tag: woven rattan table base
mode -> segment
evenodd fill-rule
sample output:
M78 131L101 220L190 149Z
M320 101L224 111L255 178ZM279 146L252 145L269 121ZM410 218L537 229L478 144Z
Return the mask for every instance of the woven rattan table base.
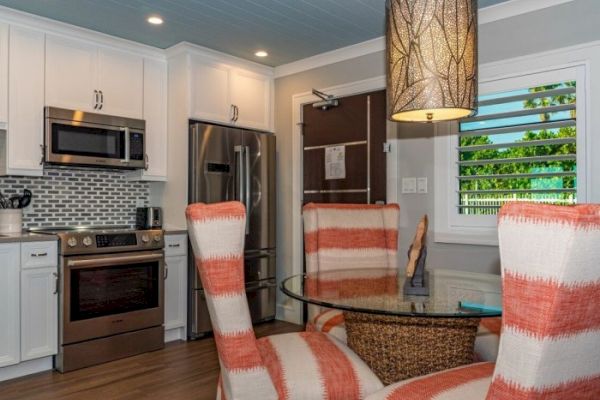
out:
M476 318L441 318L389 316L350 312L344 312L349 346L362 358L382 381L386 385L402 380L455 367L473 362L473 351L476 332L480 320Z

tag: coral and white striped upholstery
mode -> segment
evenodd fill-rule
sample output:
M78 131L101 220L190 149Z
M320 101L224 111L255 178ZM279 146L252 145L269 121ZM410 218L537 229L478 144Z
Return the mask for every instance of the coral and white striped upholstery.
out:
M474 346L475 360L480 361L488 361L495 362L497 358L499 347L501 327L501 317L496 317L494 318L483 318L480 323L476 337Z
M188 206L186 212L189 233L197 266L205 292L221 366L221 373L217 398L230 400L247 399L361 399L382 388L382 384L362 360L345 345L321 332L308 332L277 335L256 340L252 326L244 287L243 254L244 245L245 213L244 206L238 202L210 204L195 204Z
M394 384L371 396L367 400L433 399L440 400L463 399L600 399L600 287L600 205L582 205L569 207L522 203L510 203L501 208L499 216L499 238L502 268L503 290L503 312L499 354L495 368L489 363L475 364Z
M397 204L382 205L362 204L326 204L308 203L303 207L306 269L308 273L341 269L364 268L397 268L399 208ZM345 343L346 335L342 312L338 311L328 310L312 305L308 307L309 315L307 330L326 331Z
M502 268L503 290L503 325L497 364L489 394L490 398L530 399L534 398L599 399L600 392L600 205L581 205L569 207L513 203L502 208L499 217L499 238Z
M472 400L481 400L485 399L490 385L495 364L488 362L472 364L419 377L410 379L390 385L376 393L368 396L366 400Z

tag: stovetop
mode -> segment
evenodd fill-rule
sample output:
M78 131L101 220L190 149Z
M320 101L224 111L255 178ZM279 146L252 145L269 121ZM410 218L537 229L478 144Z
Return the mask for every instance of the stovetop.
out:
M76 255L109 253L151 250L155 250L164 248L164 232L160 229L156 229L144 230L129 226L74 226L70 227L57 227L35 228L29 231L42 234L50 234L58 236L60 240L60 247L59 252L63 255Z

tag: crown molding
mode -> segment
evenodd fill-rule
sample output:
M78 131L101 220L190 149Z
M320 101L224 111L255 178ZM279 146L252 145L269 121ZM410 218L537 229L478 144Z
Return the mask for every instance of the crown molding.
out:
M143 56L165 60L165 53L163 49L158 48L133 41L113 36L100 32L32 14L9 8L10 7L0 6L0 20L6 23L23 27L29 29L40 31L46 34L56 35L78 40L91 41L100 46L104 46L122 50L126 50Z
M511 0L480 9L478 15L479 26L480 25L528 13L574 1L575 0Z
M250 70L265 75L273 76L274 72L274 68L248 60L224 53L205 47L184 41L176 44L166 49L164 53L168 59L187 54L193 54L198 55L208 60L215 62L223 62L233 66Z
M319 54L279 66L275 67L275 78L279 78L335 63L382 51L385 51L385 37L381 36L364 42ZM575 0L511 0L481 9L478 12L478 24L481 25L550 7L574 1Z

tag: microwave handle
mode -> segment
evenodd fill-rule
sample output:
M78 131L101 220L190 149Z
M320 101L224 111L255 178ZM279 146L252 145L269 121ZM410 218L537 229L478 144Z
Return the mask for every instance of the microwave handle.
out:
M125 158L120 161L123 163L129 164L130 160L130 129L127 127L123 127L120 129L124 132L125 138Z

